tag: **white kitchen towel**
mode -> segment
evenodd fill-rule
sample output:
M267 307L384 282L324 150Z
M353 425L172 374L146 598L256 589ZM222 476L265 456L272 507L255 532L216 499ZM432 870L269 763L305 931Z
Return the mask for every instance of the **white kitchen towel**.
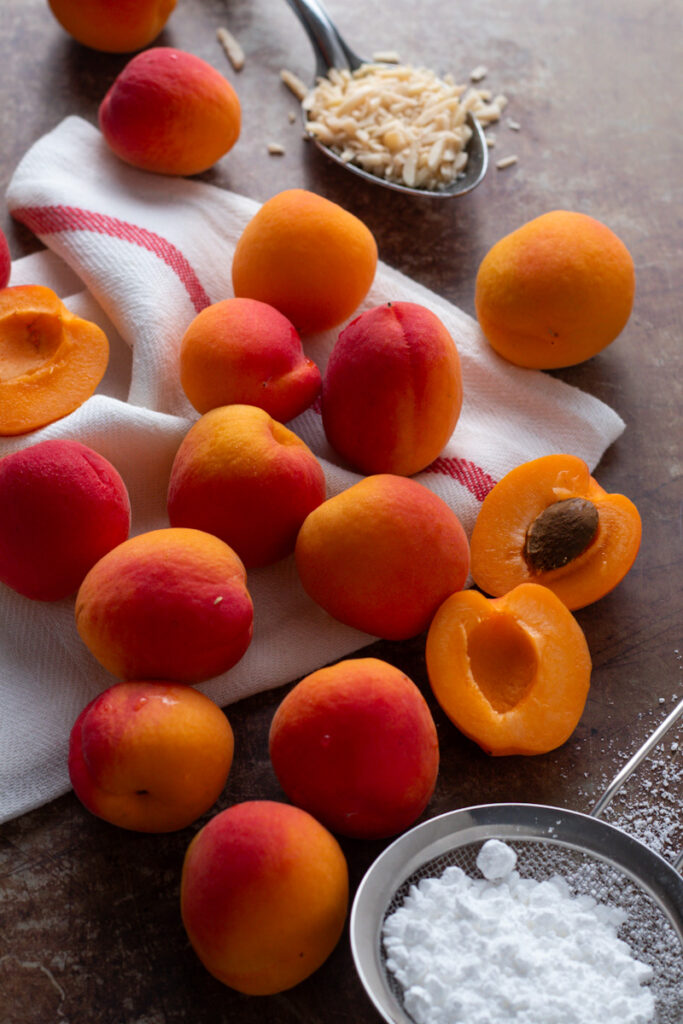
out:
M25 436L0 439L0 456L46 438L75 438L104 454L121 472L131 495L134 533L166 525L166 487L175 450L196 417L179 384L178 353L183 332L202 307L231 296L231 257L238 236L259 205L255 201L197 181L162 177L135 170L112 156L98 130L80 118L69 117L33 146L19 164L7 192L8 207L48 248L13 264L10 284L44 284L53 288L75 312L101 324L111 344L110 367L97 393L68 417ZM439 458L417 478L449 503L470 533L481 500L494 481L520 462L552 452L570 452L583 458L592 469L625 426L619 416L602 402L541 372L516 368L499 358L486 343L475 321L452 304L380 262L372 288L361 309L392 299L420 302L439 315L456 341L463 367L464 405L454 434ZM66 757L70 727L85 703L115 681L86 650L75 629L72 598L53 603L33 602L0 585L0 822L19 815L69 790ZM374 638L335 622L309 599L300 586L292 557L270 567L249 572L248 581L255 607L254 638L244 658L231 670L199 687L223 706L254 693L290 682L322 665L355 652ZM325 441L319 413L311 409L289 424L321 458L331 496L360 479L339 462ZM323 370L339 329L303 338L307 353Z

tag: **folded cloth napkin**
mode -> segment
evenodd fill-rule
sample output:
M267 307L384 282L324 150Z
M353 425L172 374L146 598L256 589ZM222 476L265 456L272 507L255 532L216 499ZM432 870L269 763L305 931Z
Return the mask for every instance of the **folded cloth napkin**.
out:
M110 337L111 363L98 392L68 417L22 437L0 438L0 456L47 438L75 438L97 450L116 466L128 486L133 511L132 534L166 525L166 489L173 456L196 416L179 385L178 352L184 329L204 306L231 296L231 262L235 241L259 205L252 200L197 181L161 177L129 168L111 154L98 131L80 118L69 117L34 145L18 165L6 196L14 217L29 227L48 248L13 264L10 284L33 283L51 286L73 311L100 324ZM433 309L455 338L463 367L464 405L455 432L438 460L416 478L447 501L470 532L481 500L494 482L518 463L552 452L570 452L583 458L592 469L625 426L617 414L598 400L543 373L512 367L490 350L473 319L437 295L381 263L363 309L388 300L411 300ZM0 585L0 822L28 811L69 790L66 759L69 731L86 702L115 681L94 659L76 634L72 598L52 603L33 602ZM259 691L281 685L363 647L374 638L331 620L301 589L292 558L248 574L255 610L254 638L246 656L231 670L199 687L222 706ZM331 496L360 479L340 464L326 442L319 413L312 408L289 424L321 459ZM324 370L337 330L304 337L306 352Z

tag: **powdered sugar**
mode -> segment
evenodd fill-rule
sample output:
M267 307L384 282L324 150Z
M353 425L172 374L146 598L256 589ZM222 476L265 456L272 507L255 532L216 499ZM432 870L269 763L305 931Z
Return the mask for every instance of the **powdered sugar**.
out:
M544 882L521 877L515 869L515 852L504 843L492 839L480 849L476 863L486 878L474 879L457 866L448 867L439 878L427 878L412 886L402 906L388 916L382 929L388 969L403 987L405 1008L418 1024L596 1024L643 1024L654 1019L654 999L646 983L652 978L652 968L634 958L628 945L616 935L626 916L623 911L586 895L572 896L566 880L558 875Z

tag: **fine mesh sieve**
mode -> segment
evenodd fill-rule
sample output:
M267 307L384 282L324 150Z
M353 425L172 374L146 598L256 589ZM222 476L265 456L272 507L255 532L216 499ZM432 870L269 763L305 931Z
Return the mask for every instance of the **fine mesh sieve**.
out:
M401 985L388 970L382 944L382 927L387 916L401 906L411 886L428 877L439 877L448 866L458 866L471 876L480 877L475 861L483 843L491 837L505 842L517 852L516 869L521 876L541 881L558 874L565 878L574 894L588 894L627 913L627 920L618 933L629 945L634 956L652 966L651 988L656 1004L655 1024L680 1024L683 1020L683 879L678 871L683 863L683 853L672 864L621 829L599 820L599 815L640 762L683 714L683 700L667 717L612 781L589 814L535 804L490 804L461 809L432 818L398 837L373 863L358 888L350 916L350 940L355 967L368 996L384 1020L394 1024L415 1024L403 1006Z

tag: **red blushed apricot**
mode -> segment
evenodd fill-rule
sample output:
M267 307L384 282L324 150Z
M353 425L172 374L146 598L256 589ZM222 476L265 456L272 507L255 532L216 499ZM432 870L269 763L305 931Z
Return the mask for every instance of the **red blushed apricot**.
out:
M109 358L109 344L106 335L97 325L72 314L52 290L43 286L11 286L0 290L0 435L22 434L48 424L72 412L94 393L106 370Z
M541 754L557 748L569 738L581 718L590 685L591 660L584 634L570 611L550 590L535 583L524 583L498 599L490 599L473 589L450 596L436 613L427 635L426 658L430 685L442 709L457 728L491 755Z
M93 655L108 671L122 679L156 679L196 683L227 671L243 656L252 638L253 606L247 587L244 565L233 550L216 537L199 530L164 528L133 536L99 560L86 576L76 596L75 616L79 634Z
M297 435L256 406L230 405L211 410L197 421L181 443L172 466L168 496L168 512L171 525L201 529L219 537L233 548L248 568L271 564L293 552L299 528L309 513L325 500L326 484L322 467L310 449Z
M291 801L306 810L334 832L353 837L380 838L396 834L410 826L425 809L435 787L439 764L438 738L431 713L418 687L403 672L378 658L348 659L313 673L300 681L285 697L277 709L270 728L269 747L272 765L283 789Z
M305 356L300 338L291 322L272 306L252 299L231 298L211 305L197 315L183 335L180 353L180 377L183 390L197 411L203 413L220 406L232 404L248 404L260 407L276 420L284 423L299 415L313 403L321 388L321 374L315 363Z
M640 516L634 504L623 495L606 493L593 477L584 461L573 455L557 454L532 460L513 469L495 485L484 499L471 536L471 570L474 581L487 594L499 596L523 582L535 582L548 587L572 610L581 608L599 599L616 587L630 569L639 550L642 529Z
M182 684L163 682L121 682L110 687L87 705L79 715L71 731L68 763L71 782L76 796L91 813L117 826L141 832L169 832L186 827L211 808L224 788L232 762L234 746L233 733L227 718L215 703L195 689Z
M426 629L440 603L450 594L464 586L468 574L469 554L467 538L458 518L443 500L416 480L391 474L378 474L367 477L320 505L305 519L296 541L295 558L302 585L311 598L340 622L384 639L407 639Z
M84 45L100 51L118 53L132 52L148 45L159 35L176 5L176 0L47 0L52 12L64 29L75 39Z
M128 537L130 522L130 504L125 484L114 466L92 449L78 442L69 440L46 440L5 456L0 461L0 581L28 598L50 601L66 597L76 591L86 574L100 558Z
M0 289L4 289L9 283L11 271L11 256L7 240L3 232L0 229Z
M191 841L184 860L181 883L181 910L183 923L192 946L207 970L224 984L248 995L271 995L294 987L318 969L337 945L343 930L348 904L348 869L340 846L328 830L307 812L284 803L259 800L233 805L212 818Z
M424 306L410 302L389 302L362 313L341 332L330 357L324 377L322 395L322 417L326 436L333 448L361 473L391 473L411 475L422 470L438 456L455 429L462 403L462 385L459 355L452 337L437 316Z
M99 125L106 141L116 155L137 168L167 175L194 175L206 170L229 151L238 139L241 123L241 110L239 100L232 86L216 69L195 55L169 47L155 47L138 54L120 72L102 101L99 110Z

